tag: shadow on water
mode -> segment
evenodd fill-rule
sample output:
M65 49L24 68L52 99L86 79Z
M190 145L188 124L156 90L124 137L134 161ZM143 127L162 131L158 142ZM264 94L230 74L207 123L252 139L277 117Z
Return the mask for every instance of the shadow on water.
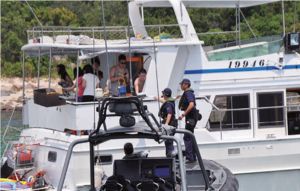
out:
M10 118L12 113L11 111L1 111L1 158L6 146L7 145L3 143L3 135L4 133ZM23 125L22 124L22 112L20 111L16 111L14 114L10 124L10 126L22 129ZM9 129L6 135L5 140L6 144L8 141L17 140L20 134L20 132L13 129Z

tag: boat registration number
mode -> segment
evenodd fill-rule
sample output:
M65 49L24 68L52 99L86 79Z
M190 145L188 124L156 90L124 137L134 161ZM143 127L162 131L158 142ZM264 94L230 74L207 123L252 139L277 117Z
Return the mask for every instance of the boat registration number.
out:
M263 66L265 65L265 60L263 59L261 60L256 60L252 63L249 63L247 60L243 61L234 61L236 62L230 61L229 65L229 68L243 68L241 67L245 68L248 67Z

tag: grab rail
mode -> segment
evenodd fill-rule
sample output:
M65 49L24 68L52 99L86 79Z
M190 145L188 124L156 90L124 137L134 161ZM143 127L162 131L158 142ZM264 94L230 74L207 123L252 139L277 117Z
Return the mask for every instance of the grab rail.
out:
M52 138L48 137L44 137L45 140L51 140L63 142L67 143L71 143L71 142L63 140Z

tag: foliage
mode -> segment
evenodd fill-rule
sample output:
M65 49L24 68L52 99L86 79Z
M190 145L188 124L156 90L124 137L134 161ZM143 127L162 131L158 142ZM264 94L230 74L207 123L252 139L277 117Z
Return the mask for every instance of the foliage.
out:
M40 25L30 10L25 1L11 1L1 1L1 70L3 76L22 76L22 67L23 54L20 48L28 43L26 29ZM28 1L43 26L103 26L101 1ZM281 2L278 2L254 7L241 9L252 29L257 37L280 34L283 30ZM188 11L197 33L209 32L236 31L236 8L226 9L221 8L215 9L193 8L187 8ZM125 26L128 24L127 1L104 1L105 22L106 26ZM159 8L144 8L144 25L171 24L177 24L177 20L172 8ZM206 45L215 45L223 42L236 40L236 33L230 33L228 34L221 34L199 35L199 39L204 40ZM285 16L286 32L292 32L294 19L294 1L285 1ZM26 71L25 75L29 77L37 76L38 66L38 58L26 59L25 67ZM40 65L40 76L49 76L49 57L42 57ZM246 23L241 16L241 39L254 38ZM60 61L67 66L67 71L73 78L72 69L69 65L70 62L76 63L76 57L68 57L69 62L65 61ZM300 31L300 4L298 1L297 6L296 31ZM57 76L55 69L57 62L52 62L51 76ZM161 32L173 34L179 29L164 29ZM157 31L152 31L148 34L154 37L158 35Z

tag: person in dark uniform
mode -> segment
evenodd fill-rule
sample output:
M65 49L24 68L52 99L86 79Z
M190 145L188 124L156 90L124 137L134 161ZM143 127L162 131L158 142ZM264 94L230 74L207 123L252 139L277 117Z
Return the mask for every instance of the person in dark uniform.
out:
M124 145L124 149L125 157L124 155L123 159L129 159L138 158L137 155L133 154L133 147L132 143L127 143Z
M191 83L189 79L183 79L181 83L180 82L181 88L184 92L182 95L177 95L176 99L180 97L179 106L180 111L184 111L182 115L178 117L178 120L182 120L185 116L185 129L190 131L194 134L194 129L196 125L197 121L196 117L197 117L196 105L194 91L190 87ZM186 154L187 162L192 162L196 161L196 155L193 146L192 140L189 135L185 134L183 139L184 139L185 146L186 150L185 149Z
M172 92L171 89L167 88L166 88L162 91L163 97L163 99L159 99L156 97L154 97L155 100L159 100L162 104L163 103L160 109L159 114L159 118L160 116L163 120L162 123L165 124L172 126L177 128L177 120L175 117L175 99L171 97ZM171 140L166 140L165 142L166 150L166 154L168 157L168 153L172 152L174 150L173 141ZM172 136L174 135L173 133Z

